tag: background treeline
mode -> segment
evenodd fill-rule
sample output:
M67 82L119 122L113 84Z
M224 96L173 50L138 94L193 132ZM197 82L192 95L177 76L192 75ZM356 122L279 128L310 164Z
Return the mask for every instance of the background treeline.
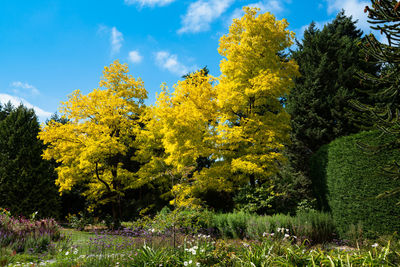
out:
M399 31L389 23L398 20L398 12L392 1L373 2L374 6L366 9L372 22L377 21L384 25L374 27L388 36L389 44L381 44L372 35L364 36L352 19L341 12L320 30L312 22L291 51L292 35L283 21L277 21L268 14L257 15L255 10L247 8L245 17L234 22L230 32L221 38L219 52L224 58L221 64L222 77L212 77L207 68L185 75L174 87L173 91L163 88L154 107L146 107L143 102L147 95L142 81L129 75L127 66L116 62L105 68L99 88L86 96L76 90L62 106L63 117L53 116L42 130L33 111L24 107L0 106L0 206L9 208L14 213L28 215L37 210L42 217L64 218L68 213L91 212L91 216L111 219L116 223L158 213L164 206L199 208L228 212L241 210L266 215L282 213L295 215L299 211L314 209L332 212L340 233L346 233L348 224L367 223L367 231L388 233L399 228L393 221L398 213L392 195L400 191L400 185L392 178L399 174L398 163L398 93ZM381 128L391 139L377 132L363 131ZM374 197L386 192L390 199ZM61 197L56 193L59 186L64 193ZM274 27L264 28L265 20Z

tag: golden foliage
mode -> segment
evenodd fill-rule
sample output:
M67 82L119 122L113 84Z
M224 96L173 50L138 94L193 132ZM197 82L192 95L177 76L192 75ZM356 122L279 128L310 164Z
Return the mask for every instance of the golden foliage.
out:
M221 76L217 79L200 71L187 76L184 81L179 81L174 87L174 92L170 93L165 87L159 96L153 111L166 155L165 162L179 171L190 165L197 168L187 181L174 187L174 192L182 192L176 197L183 206L193 201L193 195L198 191L210 189L221 191L230 191L250 181L263 182L276 173L279 163L285 160L282 150L289 141L289 116L280 102L280 98L286 96L293 85L293 78L299 75L297 64L283 55L284 51L293 44L294 33L287 30L287 20L277 21L274 16L268 13L257 15L257 9L245 8L245 15L240 19L235 19L228 33L220 39L219 53L225 57L221 62ZM212 162L212 166L205 168L198 168L196 160L200 158L206 158Z
M123 168L121 160L131 146L136 146L132 138L142 130L138 120L144 109L143 100L148 96L141 79L134 79L129 73L128 66L116 61L108 67L105 66L99 88L95 89L87 95L83 95L78 89L69 96L68 101L62 103L60 110L61 115L69 121L65 124L54 121L49 121L39 134L39 138L48 146L43 155L45 159L53 159L61 165L57 168L58 176L56 183L60 186L60 192L71 189L76 183L85 182L89 183L89 189L85 194L97 204L101 204L110 201L115 201L116 197L122 195L125 188L134 182L135 174Z

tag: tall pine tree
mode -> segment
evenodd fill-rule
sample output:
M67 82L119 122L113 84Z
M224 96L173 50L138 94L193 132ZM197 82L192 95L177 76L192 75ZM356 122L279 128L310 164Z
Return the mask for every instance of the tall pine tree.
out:
M40 127L37 117L32 109L29 109L21 105L15 108L8 104L3 107L0 106L0 207L9 208L13 214L28 216L37 211L39 217L58 217L60 209L59 201L59 197L55 183L56 175L52 164L41 157L44 147L43 143L37 139Z
M357 132L363 127L358 116L347 102L351 99L361 99L366 102L370 102L368 94L361 92L372 88L369 84L361 84L355 75L360 70L367 73L375 73L378 69L376 64L365 62L360 56L360 48L359 44L362 40L362 32L356 28L355 22L341 11L333 21L324 26L322 30L317 29L313 22L305 31L303 41L298 44L298 49L292 52L292 56L299 64L301 76L295 80L295 86L288 98L288 111L291 115L292 133L292 154L295 165L295 169L305 171L309 156L324 144L328 143L338 137Z

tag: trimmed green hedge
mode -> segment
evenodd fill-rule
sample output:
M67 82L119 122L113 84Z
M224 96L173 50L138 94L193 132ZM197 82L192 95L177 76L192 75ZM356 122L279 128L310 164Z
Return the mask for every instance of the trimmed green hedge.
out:
M385 175L382 167L395 160L400 162L400 150L386 148L376 153L367 152L359 147L359 143L377 146L390 143L396 139L389 136L381 136L381 132L371 131L340 138L322 147L311 159L311 176L313 180L314 190L321 208L325 210L331 210L337 229L341 236L345 237L349 230L349 226L361 223L365 237L373 237L384 234L391 234L396 231L400 231L400 206L396 205L399 200L398 196L376 199L377 195L383 192L400 186L400 181Z

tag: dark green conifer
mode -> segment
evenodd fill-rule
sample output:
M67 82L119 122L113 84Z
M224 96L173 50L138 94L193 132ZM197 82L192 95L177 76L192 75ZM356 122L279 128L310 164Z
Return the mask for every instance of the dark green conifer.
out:
M370 115L369 120L374 122L384 133L390 134L396 137L395 142L385 146L400 148L400 114L399 110L400 106L400 41L400 1L392 0L371 0L371 7L366 6L364 12L368 13L368 22L372 24L371 28L379 32L383 38L376 37L373 33L367 36L367 42L364 46L364 51L365 61L381 64L383 69L377 73L360 72L361 81L366 84L371 84L379 89L371 94L379 100L372 105L356 99L352 102L354 106ZM386 166L382 166L386 172L398 179L400 178L400 162L392 162ZM400 187L383 193L381 196L389 196L400 193ZM370 149L377 149L370 147L366 147ZM382 38L382 42L377 40ZM386 149L382 147L379 149Z
M9 208L13 215L23 215L28 217L33 213L37 211L39 217L53 217L57 218L59 214L59 197L55 183L55 173L52 164L42 159L41 155L43 151L44 145L37 137L40 127L37 117L32 109L29 109L21 105L15 108L8 104L3 107L0 106L0 207Z
M305 170L308 163L308 157L323 145L328 143L338 137L358 132L361 128L370 126L367 122L360 120L360 114L356 114L348 102L351 98L370 102L370 97L361 91L372 89L369 84L362 84L356 76L357 72L362 71L369 73L375 73L378 69L377 65L363 60L360 56L360 44L362 36L361 30L357 29L355 22L341 11L333 21L324 26L322 30L317 29L313 22L305 31L302 42L298 44L297 50L292 52L292 56L299 64L301 76L295 80L295 85L288 99L288 110L291 115L292 133L292 140L293 144L291 148L296 170Z

